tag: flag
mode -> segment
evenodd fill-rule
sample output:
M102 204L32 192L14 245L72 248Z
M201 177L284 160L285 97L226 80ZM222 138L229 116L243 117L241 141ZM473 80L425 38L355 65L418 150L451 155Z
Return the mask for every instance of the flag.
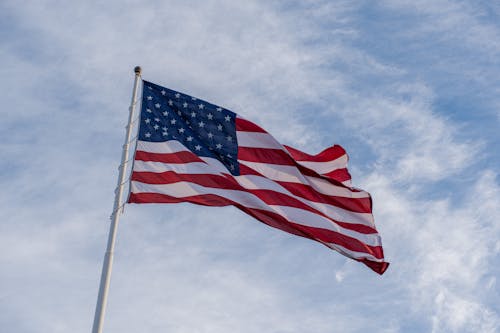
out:
M314 156L281 144L262 128L231 111L199 99L143 80L142 105L137 143L131 177L129 203L172 203L187 202L208 206L234 206L269 226L300 236L315 240L348 257L363 263L379 274L383 274L389 265L385 261L380 237L375 227L372 211L372 202L369 193L351 186L351 178L347 168L348 156L341 146L335 145Z

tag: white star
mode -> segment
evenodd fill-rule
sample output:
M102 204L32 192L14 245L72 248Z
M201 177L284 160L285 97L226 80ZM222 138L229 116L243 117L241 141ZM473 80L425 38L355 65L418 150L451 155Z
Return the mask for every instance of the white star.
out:
M183 105L184 108L187 108L188 107L188 103L186 102L184 102Z
M151 133L147 132L149 133L145 133L145 137L149 138L150 136L151 138Z
M222 108L218 107L216 110L216 111L221 112L222 110Z
M200 104L198 105L199 109L204 109L204 105L202 104Z
M198 124L200 128L202 128L206 125L205 124L202 120L201 122L198 123L200 124Z
M167 136L168 134L167 130L166 132L165 130L162 134L164 135L162 136Z
M150 123L151 119L147 118L146 120L145 118L145 123L148 124Z
M148 108L145 110L149 113L152 113L152 110Z
M152 96L147 96L147 100L152 100Z
M150 86L147 87L149 88L147 89L152 90L152 87Z
M196 145L195 148L197 151L201 150L201 146L200 145Z
M208 138L212 138L213 136L213 135L210 131L208 134Z
M162 95L165 95L166 93L163 89L161 92Z
M223 148L222 147L222 144L218 143L217 145L216 143L216 148L219 149Z
M184 128L180 128L178 131L180 132L178 133L182 133L180 134L184 133L185 129Z
M161 104L157 103L155 105L156 108L160 108L161 106Z
M162 130L166 132L167 131L167 127L162 127Z
M173 118L171 121L171 124L175 124L176 122L175 118L174 120Z
M231 119L232 118L228 115L226 116L225 117L225 121L229 122Z
M235 168L233 164L231 164L230 167L230 169L234 171Z
M213 116L210 112L207 116L208 119L211 120L213 119Z
M193 111L191 114L192 119L193 118L196 117L196 113Z
M223 127L220 123L217 127L219 131L222 131Z
M155 118L153 119L157 122L160 122L160 119L159 118Z
M178 111L177 113L180 117L182 115L181 111Z
M164 111L163 114L164 116L168 116L169 112L168 114L168 111Z
M155 130L158 130L159 126L159 125L156 124L153 126Z
M227 140L231 142L232 141L232 137L231 136L227 136Z
M180 98L180 94L178 93L176 93L175 96L176 98Z
M193 138L192 136L188 136L186 140L190 142L194 139Z
M229 158L232 158L232 155L230 154L225 155Z
M168 100L169 107L170 106L174 105L173 104L173 101L172 100Z
M197 98L195 97L191 97L193 101L197 100Z

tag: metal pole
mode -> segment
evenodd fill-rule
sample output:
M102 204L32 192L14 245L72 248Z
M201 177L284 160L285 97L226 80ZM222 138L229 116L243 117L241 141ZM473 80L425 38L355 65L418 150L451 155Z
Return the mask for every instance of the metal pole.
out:
M105 253L101 277L99 291L93 325L92 333L101 333L102 329L111 275L114 252L114 248L117 228L119 220L123 190L126 174L126 167L128 159L129 146L131 137L132 119L134 118L135 108L137 101L137 93L142 69L138 66L134 68L135 78L131 104L129 108L129 117L126 129L126 136L124 146L123 144L122 158L120 166L117 187L115 191L115 199L113 211L111 217L111 222L106 252Z

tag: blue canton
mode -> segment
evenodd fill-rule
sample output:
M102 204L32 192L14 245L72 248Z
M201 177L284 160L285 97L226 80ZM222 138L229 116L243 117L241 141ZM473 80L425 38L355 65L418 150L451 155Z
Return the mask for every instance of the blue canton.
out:
M154 84L143 80L143 89L142 104L138 138L142 141L157 142L164 142L170 140L177 140L194 153L199 156L215 158L225 165L232 175L239 175L239 165L237 161L237 153L238 149L235 122L236 114L230 111L202 100Z

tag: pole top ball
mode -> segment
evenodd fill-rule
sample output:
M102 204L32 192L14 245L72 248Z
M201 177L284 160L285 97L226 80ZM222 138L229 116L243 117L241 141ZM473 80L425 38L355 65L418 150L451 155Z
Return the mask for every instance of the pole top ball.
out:
M140 66L136 66L134 69L134 72L138 75L140 75L142 70Z

